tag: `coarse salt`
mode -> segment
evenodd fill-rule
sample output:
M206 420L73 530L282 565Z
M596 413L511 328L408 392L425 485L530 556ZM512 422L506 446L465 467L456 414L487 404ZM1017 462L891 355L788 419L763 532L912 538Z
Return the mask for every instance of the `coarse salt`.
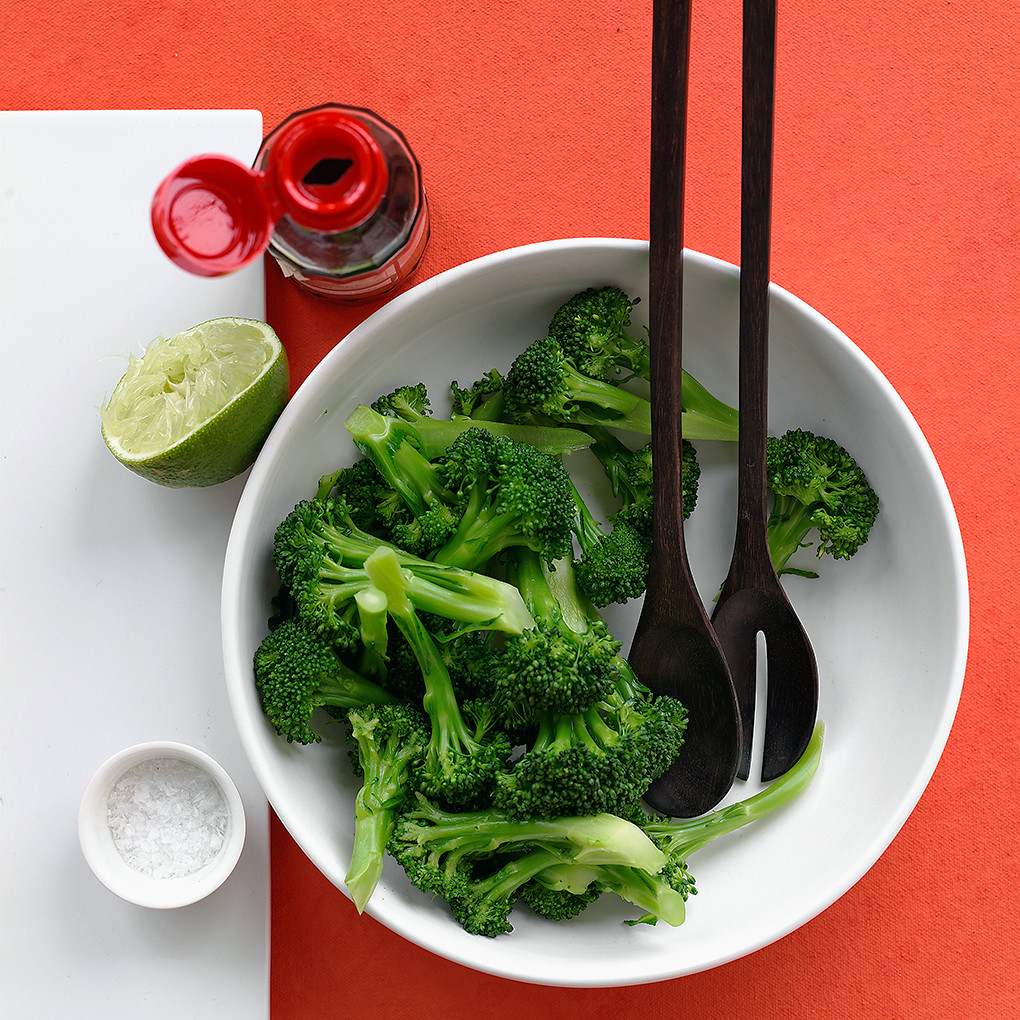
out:
M113 786L108 802L108 824L117 850L128 865L147 876L163 879L179 878L195 873L215 859L224 845L229 819L227 804L220 786L206 770L191 762L172 757L158 757L142 761L123 774Z

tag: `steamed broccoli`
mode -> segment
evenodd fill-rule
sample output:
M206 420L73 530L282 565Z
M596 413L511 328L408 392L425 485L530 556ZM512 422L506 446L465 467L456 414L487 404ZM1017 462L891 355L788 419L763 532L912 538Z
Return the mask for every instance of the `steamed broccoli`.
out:
M513 586L490 576L418 558L395 548L356 527L346 502L332 499L300 501L276 530L273 554L277 570L290 591L302 620L341 647L354 650L362 646L364 633L357 596L374 585L366 569L366 560L381 547L393 550L402 568L403 590L416 609L455 621L467 628L500 629L516 634L533 622L518 592Z
M878 498L860 467L845 449L832 440L804 430L792 430L779 437L769 437L766 444L766 474L773 501L767 525L770 554L777 573L817 577L817 572L788 566L791 556L802 546L813 529L820 538L815 555L827 554L837 559L850 559L867 540L879 510Z
M526 546L550 561L569 554L574 510L571 478L560 460L529 445L474 427L460 435L436 464L443 487L454 493L462 509L459 527L433 557L437 562L474 569L482 567L498 553L515 546Z
M497 775L512 751L508 736L494 727L493 714L483 705L471 714L458 701L447 668L432 636L424 626L408 594L405 572L396 551L381 545L365 562L365 569L374 584L386 597L390 616L411 648L422 672L424 687L423 707L431 722L431 732L421 765L414 777L415 788L449 806L466 807L487 800L495 784Z
M798 761L784 774L758 793L695 818L679 820L649 817L641 826L667 857L667 862L659 875L686 898L698 891L687 866L688 857L717 838L762 818L787 804L807 787L817 772L824 738L824 723L818 722L805 750ZM654 923L654 910L645 920Z
M345 878L345 884L359 913L364 910L380 878L386 849L398 815L410 790L414 766L425 754L430 734L429 723L420 710L400 704L375 704L349 710L350 738L356 746L352 754L356 772L363 780L354 802L354 837L351 859Z
M483 377L466 387L462 387L454 380L450 386L453 405L454 415L469 417L477 421L501 421L504 407L503 394L504 379L498 369L491 369Z
M442 563L473 569L481 568L495 555L510 545L525 544L552 559L565 554L570 545L572 505L570 478L560 459L521 441L473 426L459 432L448 447L432 461L421 452L417 424L360 405L345 423L356 444L406 506L409 518L402 529L389 528L393 543ZM400 406L412 406L406 398Z
M299 619L289 619L282 622L262 640L254 655L254 672L263 710L278 734L293 742L305 744L317 742L322 738L310 725L314 710L319 707L350 708L371 704L382 704L395 701L394 696L345 665L328 642Z
M513 930L508 917L523 887L547 870L569 865L584 869L586 875L598 875L601 868L616 866L652 877L666 864L666 857L634 822L606 814L583 817L563 817L520 823L493 808L457 814L445 811L422 797L397 821L389 849L416 887L444 898L458 921L468 932L493 937Z
M577 425L605 425L645 435L651 435L651 408L648 399L621 387L584 373L569 359L557 339L547 336L529 344L514 360L506 376L503 393L507 420L523 422L546 419Z
M646 585L652 536L653 496L651 449L649 443L633 451L606 428L593 426L588 429L594 440L591 450L602 466L621 505L608 517L608 528L595 518L579 493L575 493L576 512L575 533L581 553L575 564L578 579L584 591L596 606L601 607L630 600L643 594ZM687 440L682 440L683 512L687 518L696 506L700 468L694 446Z
M651 500L647 499L646 513L632 522L624 517L613 521L608 529L594 516L581 495L575 491L575 517L574 532L581 554L573 563L579 585L594 605L601 608L613 603L622 603L641 595L646 588L651 544Z
M678 754L687 721L686 709L674 698L652 696L617 652L611 659L602 635L604 626L594 611L580 597L572 583L569 564L561 563L544 577L558 603L560 623L584 638L589 634L600 637L598 667L610 670L610 682L593 686L579 673L572 692L578 700L578 712L535 709L536 732L522 753L498 780L494 803L516 818L551 817L564 814L594 814L606 811L627 816L652 782L662 774ZM584 693L593 694L600 687L606 692L582 709ZM535 605L537 618L551 613Z
M392 414L384 415L365 405L358 405L346 419L345 426L359 452L372 463L380 477L380 490L375 500L386 536L402 548L424 556L443 543L457 528L461 511L453 494L444 490L436 465L423 453L420 433L414 425Z
M372 403L371 408L382 415L398 418L414 426L415 444L424 456L432 461L443 454L463 432L472 427L480 427L497 435L528 444L544 453L557 456L586 448L592 441L581 431L556 425L514 424L493 418L475 418L462 410L466 406L475 409L481 393L474 398L466 391L460 391L453 385L455 415L452 419L434 418L427 389L423 383L400 386ZM498 372L488 385L497 386ZM485 385L479 381L477 388Z
M634 337L628 334L631 323L631 309L636 304L617 286L603 286L584 290L574 295L557 310L547 331L560 345L566 356L585 374L597 379L626 381L631 378L650 379L649 345L647 339ZM682 433L689 439L736 440L738 431L738 411L717 398L686 370L681 371Z
M518 548L507 555L505 565L508 580L518 588L536 624L519 635L507 635L500 650L489 658L491 700L507 723L536 723L543 713L572 714L584 712L611 695L620 645L610 634L604 623L582 605L582 597L572 582L570 561L560 561L551 571L536 553Z
M650 435L648 399L624 389L628 379L648 376L648 342L628 335L633 303L616 287L582 291L556 311L547 336L520 353L506 377L494 369L469 388L452 383L453 415L436 419L424 384L410 384L354 409L345 424L361 459L320 478L314 498L299 502L275 530L272 557L283 585L253 668L266 717L283 738L306 744L320 739L311 720L317 707L348 723L352 764L362 783L355 801L353 850L345 883L359 912L366 909L388 851L420 889L442 896L466 931L492 937L508 931L515 902L551 920L569 919L609 892L638 907L643 922L683 923L686 899L696 891L687 858L712 839L772 811L803 787L817 766L820 730L800 764L761 794L698 819L678 821L649 816L642 795L676 760L688 723L686 708L673 698L653 695L636 677L598 611L644 591L652 533L651 445L633 449L620 434ZM866 538L878 506L863 475L842 448L805 432L769 441L769 480L776 494L769 532L782 567L813 527L823 536L819 553L849 557ZM695 507L700 470L690 437L736 439L737 414L684 374L684 516ZM587 447L598 460L618 503L602 522L586 505L559 455Z

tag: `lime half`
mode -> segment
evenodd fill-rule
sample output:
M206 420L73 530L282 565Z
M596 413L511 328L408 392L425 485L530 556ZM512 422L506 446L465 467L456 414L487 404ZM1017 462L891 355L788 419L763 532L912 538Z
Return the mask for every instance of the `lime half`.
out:
M252 464L289 396L289 374L286 353L274 330L264 322L248 318L227 317L210 320L169 338L160 337L151 342L139 359L131 355L127 370L100 411L103 439L118 460L134 472L161 485L181 488L213 485L233 477Z

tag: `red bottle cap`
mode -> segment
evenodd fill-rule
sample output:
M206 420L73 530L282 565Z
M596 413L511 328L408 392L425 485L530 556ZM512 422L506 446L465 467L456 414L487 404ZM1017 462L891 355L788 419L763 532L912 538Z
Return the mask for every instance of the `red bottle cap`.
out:
M241 163L225 156L201 155L185 161L165 178L154 195L151 211L152 226L158 242L168 257L180 267L196 275L217 276L238 270L258 257L267 247L277 218L260 176Z
M200 155L186 161L165 178L154 195L151 213L154 234L167 256L183 269L201 276L218 276L242 268L261 254L269 243L277 220L284 214L306 229L329 233L347 232L365 221L382 201L389 183L386 157L364 123L333 110L318 109L294 117L281 126L266 153L263 171L256 171L226 156Z

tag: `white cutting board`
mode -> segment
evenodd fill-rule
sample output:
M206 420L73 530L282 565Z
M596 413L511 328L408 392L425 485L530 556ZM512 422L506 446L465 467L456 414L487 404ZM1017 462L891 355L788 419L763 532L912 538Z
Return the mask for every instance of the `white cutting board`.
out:
M157 248L147 219L151 195L163 176L187 156L219 151L251 163L262 136L262 117L256 111L61 111L0 113L0 700L0 1012L6 1020L93 1017L250 1019L268 1015L268 821L266 804L236 736L223 682L218 613L222 559L243 477L207 490L169 490L142 480L119 465L102 444L97 408L123 372L123 358L151 340L223 314L265 318L262 267L214 280L192 277L172 265ZM75 828L79 797L93 770L112 753L134 742L167 738L193 744L211 753L235 779L245 803L248 835L239 865L223 887L195 906L154 912L123 902L98 882L80 854Z

